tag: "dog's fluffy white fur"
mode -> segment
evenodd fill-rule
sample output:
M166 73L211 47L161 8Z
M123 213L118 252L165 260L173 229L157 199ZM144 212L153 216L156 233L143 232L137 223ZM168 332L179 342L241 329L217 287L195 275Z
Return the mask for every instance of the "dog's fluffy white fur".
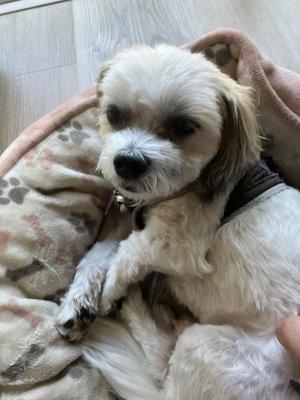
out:
M299 313L300 255L300 194L296 189L289 188L250 208L223 225L220 223L229 194L240 177L259 157L259 141L254 108L249 89L235 83L201 55L166 46L152 48L138 48L122 53L105 66L98 85L102 114L100 120L103 149L99 163L103 175L126 196L138 204L175 193L199 177L197 190L145 208L146 227L142 231L134 232L118 246L116 255L109 259L110 265L102 294L102 310L108 310L116 300L125 295L130 284L140 281L151 271L167 274L170 288L180 302L188 307L201 323L190 326L180 334L173 351L174 335L161 331L150 317L139 295L135 292L126 302L123 313L132 334L121 323L103 320L97 323L93 339L87 343L86 358L103 372L113 389L124 399L163 399L216 400L249 399L271 400L296 399L298 395L289 388L289 379L298 372L293 362L275 338L274 329L281 319ZM114 157L127 149L151 160L151 165L140 178L133 180L119 178L114 167ZM62 306L58 322L63 333L65 322L78 311L78 302L88 308L85 292L97 291L100 286L91 279L84 291L81 280L76 278ZM107 112L111 105L118 108L117 122L108 117ZM102 271L108 260L103 257L96 269ZM77 292L77 304L72 298L72 290Z

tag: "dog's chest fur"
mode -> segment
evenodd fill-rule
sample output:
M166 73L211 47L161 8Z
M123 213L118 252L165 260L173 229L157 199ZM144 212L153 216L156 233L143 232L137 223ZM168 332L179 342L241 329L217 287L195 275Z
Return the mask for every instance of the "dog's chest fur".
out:
M299 310L300 258L300 243L295 243L295 237L300 234L300 193L291 189L275 196L241 215L223 226L219 227L220 216L218 208L222 208L221 204L211 207L202 205L195 194L190 194L169 201L152 208L149 212L149 219L145 230L154 237L158 234L160 246L156 249L160 254L160 261L169 279L170 286L178 299L184 304L204 323L228 323L258 329L270 328L284 315L294 314Z

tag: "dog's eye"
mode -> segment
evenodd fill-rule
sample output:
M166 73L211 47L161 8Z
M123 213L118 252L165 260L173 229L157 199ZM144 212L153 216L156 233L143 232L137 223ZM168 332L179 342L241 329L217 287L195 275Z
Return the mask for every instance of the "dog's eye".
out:
M168 131L172 134L174 134L179 137L182 136L187 136L193 134L196 130L200 128L200 126L196 121L183 117L177 117L170 119L167 123L167 127Z
M195 127L193 123L187 120L181 119L179 119L174 122L174 126L175 130L179 133L188 134L193 133L195 129Z
M107 108L107 112L106 112L109 123L113 125L122 124L120 123L124 122L124 117L120 109L115 105L109 105Z

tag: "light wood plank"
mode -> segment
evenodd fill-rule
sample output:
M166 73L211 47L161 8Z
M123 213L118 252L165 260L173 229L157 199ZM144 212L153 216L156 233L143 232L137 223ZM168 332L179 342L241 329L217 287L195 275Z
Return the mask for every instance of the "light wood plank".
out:
M9 71L12 72L13 66L13 62L14 62L12 54L12 49L14 45L14 40L16 20L16 14L11 14L4 17L0 17L0 80L2 76L3 78L3 74L7 74Z
M73 0L74 24L79 73L79 80L82 87L92 82L97 74L101 63L118 51L129 46L133 43L143 43L152 45L156 43L165 42L178 45L189 42L214 29L222 27L231 27L241 30L252 39L267 58L280 65L300 72L300 59L295 56L300 40L300 26L299 22L300 8L300 0L213 0L92 0Z
M0 134L0 151L2 152L24 128L42 115L58 105L79 89L78 85L76 61L73 33L72 2L47 6L37 9L28 10L7 15L0 16L0 116L1 123Z
M112 55L134 43L140 43L153 44L159 42L167 42L175 44L179 44L186 41L180 26L172 16L170 1L162 1L157 2L140 0L136 0L132 1L128 0L73 0L74 26L75 39L79 72L79 81L82 88L94 81L101 63ZM177 8L181 1L176 0ZM167 8L164 4L168 4Z
M16 16L12 14L6 16L3 18L0 17L0 85L0 150L1 152L6 148L7 138L11 135L11 131L8 125L8 114L12 112L11 110L8 110L7 103L7 96L10 86L13 81L12 71L12 67L11 65L13 62L11 55L11 50L13 39ZM9 143L12 139L8 139Z
M13 70L14 74L22 74L75 63L76 61L76 53L74 45L74 40L72 10L72 2L63 2L46 6L23 11L16 13L15 40L12 57L14 66Z
M29 125L36 120L59 105L78 90L77 69L76 64L18 76L7 82L6 86L7 90L6 99L3 103L1 113L4 117L1 124L1 152Z
M300 72L300 58L297 57L300 40L300 26L299 22L300 12L300 0L294 0L223 0L206 1L196 0L186 0L184 9L185 14L184 18L185 22L184 26L190 38L194 39L210 31L223 27L234 28L240 30L254 42L262 53L264 57L281 66Z
M0 0L0 15L8 14L14 12L23 10L31 8L43 6L59 2L66 1L71 1L69 0Z

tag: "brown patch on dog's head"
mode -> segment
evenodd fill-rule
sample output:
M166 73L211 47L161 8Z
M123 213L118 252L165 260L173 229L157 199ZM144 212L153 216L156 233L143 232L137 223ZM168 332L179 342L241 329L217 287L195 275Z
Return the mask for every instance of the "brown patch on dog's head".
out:
M99 102L102 95L101 84L105 76L111 67L113 63L112 60L109 60L105 62L101 68L98 76L96 80L96 92Z
M201 184L200 193L203 200L207 202L211 202L215 196L223 192L230 183L235 183L243 174L247 168L258 160L261 149L257 122L255 114L255 106L252 97L251 89L243 87L232 81L231 90L222 94L220 98L220 111L222 115L222 127L220 147L216 155L213 159L204 169L201 174Z

